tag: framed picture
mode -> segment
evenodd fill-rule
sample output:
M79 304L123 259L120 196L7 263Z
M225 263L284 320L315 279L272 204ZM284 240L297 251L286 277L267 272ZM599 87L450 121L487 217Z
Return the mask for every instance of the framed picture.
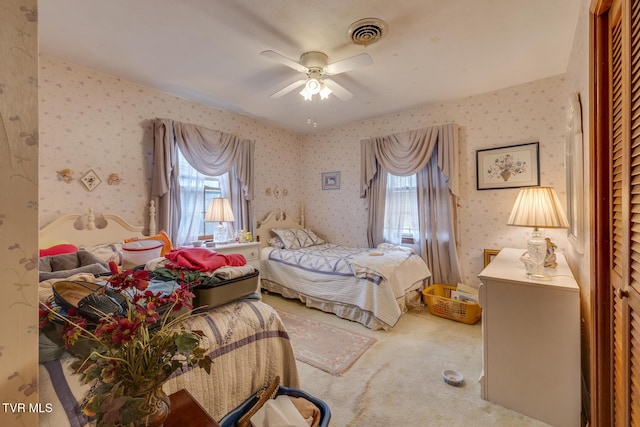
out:
M484 255L484 266L486 267L500 251L501 250L495 249L484 249L483 253Z
M481 190L536 186L540 186L539 163L539 142L530 143L480 150L476 150L477 172L477 189Z
M340 172L326 172L322 174L322 190L335 190L340 189Z
M89 191L93 191L101 182L101 180L96 173L92 170L91 170L85 174L81 179L82 182L86 187Z

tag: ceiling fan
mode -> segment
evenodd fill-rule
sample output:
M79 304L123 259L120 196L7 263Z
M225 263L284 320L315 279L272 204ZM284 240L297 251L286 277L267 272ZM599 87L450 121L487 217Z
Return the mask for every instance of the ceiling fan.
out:
M299 93L308 100L312 99L312 95L319 94L322 99L326 99L330 93L334 93L338 98L345 101L353 97L353 94L333 80L325 77L339 74L374 63L368 54L364 53L339 61L329 64L327 55L321 52L315 51L306 52L301 55L299 63L271 50L267 50L260 53L264 56L278 62L299 72L305 73L307 77L296 81L290 84L271 95L271 98L278 98L300 87L304 86L303 90Z

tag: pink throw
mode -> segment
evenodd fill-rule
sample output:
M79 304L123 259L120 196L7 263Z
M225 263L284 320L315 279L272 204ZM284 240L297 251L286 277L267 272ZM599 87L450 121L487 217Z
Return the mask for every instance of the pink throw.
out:
M235 266L237 267L246 265L246 260L244 256L240 254L234 254L224 255L205 248L187 248L172 250L164 256L177 267L200 271L212 271L221 267L228 266Z

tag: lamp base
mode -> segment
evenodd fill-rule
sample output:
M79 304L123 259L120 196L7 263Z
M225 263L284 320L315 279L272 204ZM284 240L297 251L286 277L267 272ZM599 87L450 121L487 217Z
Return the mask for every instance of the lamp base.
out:
M225 227L221 222L216 228L215 226L213 233L214 237L214 241L216 245L224 243L226 243L227 239L227 231Z
M527 275L530 279L541 280L550 280L551 276L545 271L545 260L547 256L547 241L543 238L539 229L535 228L530 239L528 240L527 245L528 251L521 258L527 270Z

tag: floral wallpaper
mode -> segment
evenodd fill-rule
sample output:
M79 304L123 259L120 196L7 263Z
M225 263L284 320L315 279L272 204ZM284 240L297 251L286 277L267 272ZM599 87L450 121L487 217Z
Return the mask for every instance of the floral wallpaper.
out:
M154 90L120 78L51 57L40 56L40 154L47 161L40 162L40 221L43 226L64 212L84 212L91 208L97 213L105 211L119 213L131 223L140 224L146 220L150 188L153 144L152 123L153 118L166 118L204 126L256 141L255 195L256 218L260 218L270 210L279 207L297 211L299 207L300 185L300 154L298 148L298 136L243 116L219 110ZM82 178L92 171L100 181L91 191L83 184ZM288 190L278 198L266 194L268 189L276 188ZM119 182L108 182L111 174L118 174Z
M564 158L565 120L569 88L566 76L562 75L501 90L436 105L431 105L356 123L322 133L306 136L302 142L302 178L305 191L303 198L308 222L319 234L331 241L353 245L366 245L366 201L359 198L360 154L360 141L367 138L454 122L460 126L459 142L461 193L459 204L460 243L459 250L465 283L476 286L479 282L477 276L483 267L483 248L525 247L531 229L507 226L506 223L519 189L476 190L476 150L539 141L540 157L540 184L554 187L562 201L566 200ZM320 185L321 172L341 171L341 190L322 191ZM562 251L567 249L566 231L547 231Z
M0 111L0 192L4 201L0 206L0 280L3 285L3 293L0 305L0 324L4 325L0 340L0 397L3 403L0 413L0 424L7 426L36 425L38 413L36 409L37 395L38 328L37 323L37 229L34 225L38 223L38 110L37 85L38 79L37 58L37 0L7 0L0 3Z

